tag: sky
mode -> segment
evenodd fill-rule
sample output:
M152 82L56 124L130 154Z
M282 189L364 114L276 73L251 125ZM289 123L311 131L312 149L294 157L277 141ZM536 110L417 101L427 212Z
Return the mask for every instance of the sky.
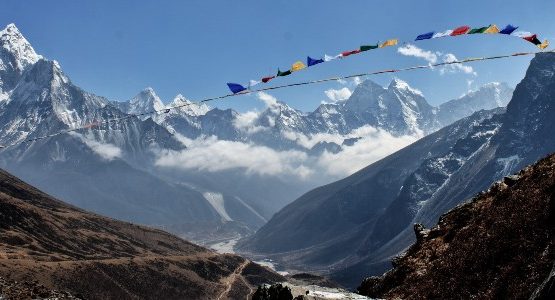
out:
M280 1L229 0L213 1L199 0L177 1L110 1L106 0L84 1L68 0L50 1L28 0L1 0L0 27L14 22L38 52L47 58L57 60L74 83L86 90L113 100L128 100L146 87L152 87L166 104L180 93L192 101L229 93L225 82L246 83L250 80L274 74L278 68L287 69L297 60L334 54L394 37L409 44L370 51L341 60L319 65L273 81L267 86L422 64L454 56L460 58L538 50L533 45L514 37L477 35L413 42L416 35L430 31L442 31L464 25L479 27L493 23L503 26L509 23L555 42L555 27L552 21L555 1L459 1L449 5L442 1L423 0L417 1ZM509 59L470 64L464 68L425 70L394 74L422 92L433 106L455 98L490 81L502 81L514 86L522 79L531 57ZM321 102L344 99L354 88L357 82L347 81L291 88L272 92L272 96L302 111L313 111ZM241 111L262 108L264 104L254 95L245 95L211 103L212 107L231 108ZM381 85L387 85L393 74L370 77Z

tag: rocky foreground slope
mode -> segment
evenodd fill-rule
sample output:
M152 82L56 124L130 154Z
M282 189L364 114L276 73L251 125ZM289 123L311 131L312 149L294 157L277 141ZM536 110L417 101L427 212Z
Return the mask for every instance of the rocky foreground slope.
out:
M414 227L417 240L404 255L394 260L394 269L379 277L371 277L364 280L358 289L361 294L376 298L431 299L555 299L555 293L555 155L551 155L532 166L526 168L516 175L508 177L496 183L487 191L443 215L434 227L427 229L418 224Z
M83 211L52 198L5 172L0 170L0 276L8 282L35 282L47 289L60 290L89 299L231 299L245 298L258 284L285 280L281 276L236 255L221 255L178 238L162 231L114 220Z

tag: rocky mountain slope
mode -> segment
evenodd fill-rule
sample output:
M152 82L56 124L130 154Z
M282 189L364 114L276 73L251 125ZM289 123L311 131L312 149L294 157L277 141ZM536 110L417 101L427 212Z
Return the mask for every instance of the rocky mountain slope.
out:
M72 294L68 292L62 291L53 290L46 287L42 285L35 281L27 281L23 282L13 281L8 281L1 277L0 278L0 299L20 299L24 300L31 299L58 299L62 300L71 299L83 299L80 297Z
M365 279L358 289L360 293L374 298L427 299L459 299L463 298L496 299L552 299L555 295L552 271L555 265L555 155L551 155L532 166L525 168L516 175L507 177L476 197L441 216L438 223L428 230L419 224L415 225L416 242L401 256L394 260L394 268L380 277L372 277Z
M292 269L306 267L324 272L331 270L335 279L349 286L355 286L357 277L365 273L380 273L389 267L389 259L404 250L413 241L412 223L421 223L431 227L440 215L482 190L492 183L555 150L555 141L553 134L555 108L552 101L555 97L555 55L548 53L537 54L532 61L524 79L519 83L505 113L480 112L444 128L340 181L316 189L306 194L279 212L252 237L238 244L243 251L262 253L273 257Z
M236 255L221 255L185 241L162 231L110 219L81 210L57 200L5 172L0 170L0 276L11 282L36 281L48 289L62 290L89 299L231 299L244 298L258 285L265 282L284 281L283 277Z

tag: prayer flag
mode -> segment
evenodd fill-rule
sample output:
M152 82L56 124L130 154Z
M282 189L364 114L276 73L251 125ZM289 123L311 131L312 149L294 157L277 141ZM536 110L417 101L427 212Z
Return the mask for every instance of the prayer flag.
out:
M438 38L442 37L449 36L452 34L453 30L445 30L447 31L435 33L432 37L433 38Z
M453 32L449 35L453 36L456 36L466 34L470 29L470 27L468 26L461 26L457 28L453 30Z
M517 29L518 29L518 26L516 27L509 24L498 33L502 34L506 34L508 35L512 33Z
M229 88L233 93L234 94L240 93L241 92L247 90L246 88L239 84L235 83L227 83L227 84Z
M276 77L274 76L268 76L263 78L260 80L264 83L267 83L268 82L274 78Z
M378 48L379 47L376 43L376 45L366 45L360 46L360 50L361 52L370 50Z
M295 62L292 66L291 71L293 72L301 70L307 67L306 66L305 64L300 61Z
M469 34L478 34L483 33L487 30L488 30L490 26L484 26L486 27L475 28L471 29L468 33Z
M362 51L358 49L356 50L346 51L341 53L341 56L344 57L350 56L350 55L359 53Z
M324 61L323 59L314 59L308 56L307 57L307 63L308 67L321 63L325 62Z
M397 45L398 41L397 39L392 39L385 41L381 46L380 44L380 48L383 48L384 47Z
M288 70L283 72L278 69L277 77L278 76L287 76L291 74L291 70Z
M430 39L434 36L434 32L433 31L431 32L425 33L417 36L415 40L415 41L422 40Z
M489 28L484 31L484 33L491 34L495 34L499 33L500 30L499 29L495 24L491 24Z

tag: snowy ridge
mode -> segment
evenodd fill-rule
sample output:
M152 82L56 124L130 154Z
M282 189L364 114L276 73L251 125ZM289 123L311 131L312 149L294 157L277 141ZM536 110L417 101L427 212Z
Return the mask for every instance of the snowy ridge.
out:
M180 107L170 111L170 114L174 114L177 112L184 114L188 116L201 116L206 114L210 109L206 104L200 104L194 103L187 99L182 95L178 94L174 99L167 107L172 107L185 105L187 106Z
M15 66L19 71L23 71L27 67L37 62L42 56L37 54L29 42L25 38L21 33L17 27L13 23L8 25L4 30L0 31L0 44L5 50L13 55L16 66ZM5 62L2 64L0 64L0 69L5 69Z
M165 107L160 98L159 98L151 87L148 87L142 91L134 97L129 101L129 107L126 113L133 114L140 114L153 111L158 111L164 109ZM151 116L145 116L141 118L147 118Z

